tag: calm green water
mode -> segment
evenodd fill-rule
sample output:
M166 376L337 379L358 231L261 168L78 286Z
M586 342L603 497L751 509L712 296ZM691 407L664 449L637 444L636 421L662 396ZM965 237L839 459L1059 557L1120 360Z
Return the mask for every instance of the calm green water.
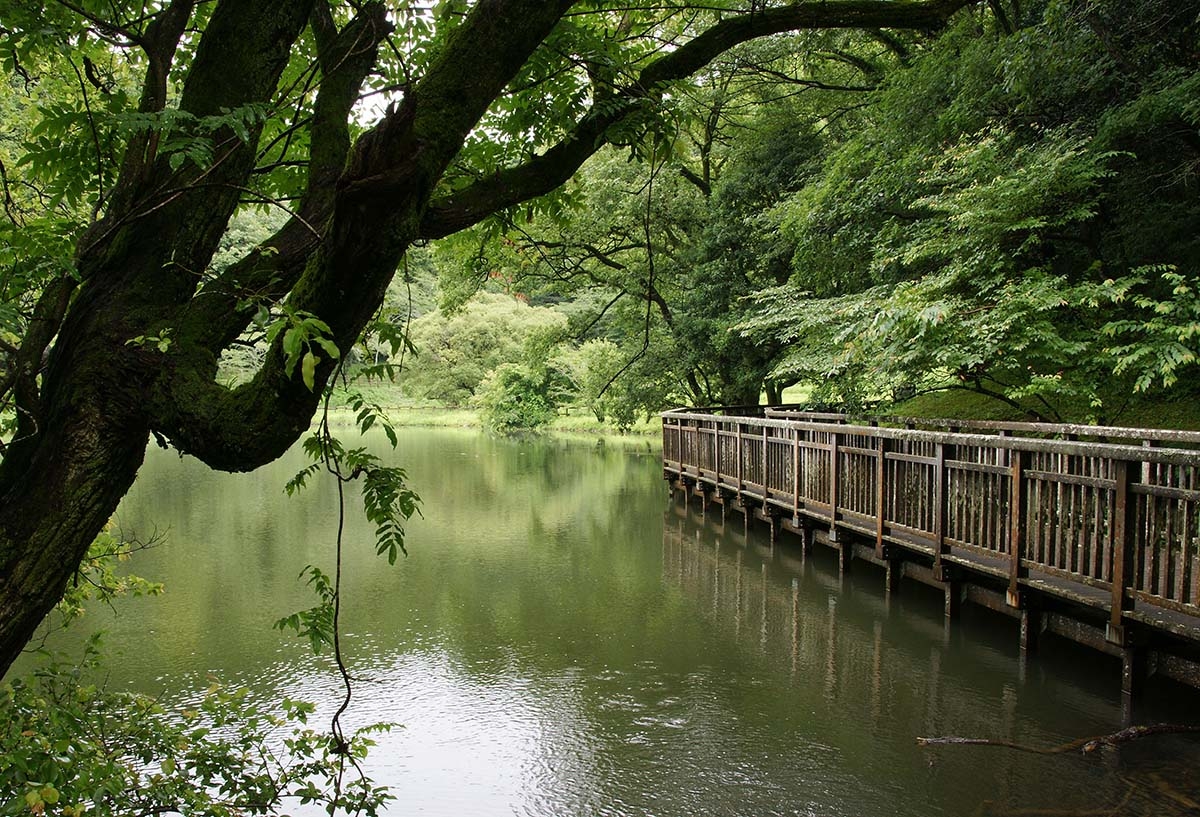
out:
M1115 664L1066 645L1049 645L1037 661L1021 666L1012 622L969 607L954 629L944 628L941 596L914 585L886 600L881 575L864 566L843 580L821 550L805 563L791 547L771 548L761 531L744 537L739 517L727 527L666 496L657 450L644 443L620 445L556 440L497 441L472 432L416 430L403 433L399 453L376 449L404 466L423 498L424 518L410 525L409 556L391 567L373 553L370 529L353 513L349 522L344 645L359 685L349 714L352 725L388 720L403 726L380 740L368 770L399 797L389 812L398 815L831 815L952 815L1111 811L1116 814L1194 814L1200 753L1194 740L1161 739L1100 757L1026 755L997 747L916 747L917 735L982 736L1044 746L1121 727ZM167 452L153 451L118 520L125 531L165 534L165 544L134 559L134 572L167 583L164 598L122 602L115 613L93 612L90 622L110 631L111 681L179 700L191 697L211 671L272 701L285 694L332 706L339 688L331 667L269 624L312 603L295 576L306 563L331 567L335 500L328 483L288 500L281 485L304 463L295 455L251 475L220 475ZM1137 716L1144 721L1194 719L1190 701L1163 688Z

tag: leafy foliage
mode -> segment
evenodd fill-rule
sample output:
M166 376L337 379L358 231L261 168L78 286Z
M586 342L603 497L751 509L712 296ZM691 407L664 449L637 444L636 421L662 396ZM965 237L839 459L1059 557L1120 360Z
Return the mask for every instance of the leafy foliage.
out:
M332 646L334 642L334 618L335 592L333 580L318 568L307 564L300 573L299 578L303 579L307 576L306 584L317 597L318 603L309 609L290 614L276 621L274 627L280 630L292 629L299 636L308 640L314 654L320 654L323 649Z
M391 797L364 778L336 787L340 757L329 737L306 726L313 705L285 699L277 712L266 710L250 699L247 690L226 688L214 680L194 706L174 709L144 695L109 691L89 681L100 670L94 640L80 665L52 663L26 677L0 685L0 803L0 810L7 814L59 815L70 817L165 813L223 816L275 814L288 803L315 803L333 811L377 815ZM354 733L349 750L356 759L364 756L380 726Z
M282 336L282 348L285 355L285 371L290 378L299 361L301 369L301 377L306 387L311 391L315 388L315 369L322 358L317 350L323 351L329 360L338 361L341 352L331 338L332 331L328 325L314 314L302 310L296 311L285 309L283 316L266 326L265 338L268 343L273 342L277 336Z
M536 429L549 423L555 412L555 403L550 394L550 378L547 369L538 370L519 364L507 363L501 365L489 374L480 388L478 402L482 410L482 418L486 428L499 433L508 433Z
M56 613L61 616L63 627L83 616L88 603L95 602L110 604L117 599L124 597L154 596L163 593L163 585L117 569L119 564L128 560L134 552L153 545L153 543L128 542L119 537L111 526L96 537L87 555L77 571L76 579L70 583L56 609Z
M439 309L414 320L409 337L418 355L398 381L411 395L442 401L452 405L465 404L492 370L506 363L517 363L526 357L528 348L541 342L541 338L560 333L566 326L565 317L549 308L531 306L509 295L482 291L457 310L449 313Z
M863 128L830 147L820 174L774 211L783 235L794 244L790 282L752 295L760 310L741 325L754 340L782 344L773 376L815 382L827 400L879 400L893 391L963 386L1027 407L1037 415L1099 418L1120 406L1128 389L1170 388L1180 382L1174 372L1192 363L1190 292L1200 253L1195 234L1200 215L1192 189L1200 157L1195 140L1179 141L1199 126L1190 94L1200 74L1184 43L1196 41L1195 24L1164 4L1150 0L1131 5L1046 3L1028 7L1025 27L1007 36L966 17L909 66L892 72L871 105L859 114ZM1172 21L1166 44L1154 40L1166 20ZM1167 271L1174 279L1147 280L1148 270Z
M1130 304L1135 310L1133 316L1111 321L1102 326L1103 334L1119 343L1105 350L1115 358L1114 373L1135 375L1134 390L1145 392L1159 386L1164 389L1174 386L1184 372L1197 363L1200 337L1200 297L1195 280L1178 272L1174 267L1165 265L1153 268L1142 268L1118 280L1108 279L1098 289L1098 296L1117 304ZM1156 282L1150 276L1155 273L1159 276Z

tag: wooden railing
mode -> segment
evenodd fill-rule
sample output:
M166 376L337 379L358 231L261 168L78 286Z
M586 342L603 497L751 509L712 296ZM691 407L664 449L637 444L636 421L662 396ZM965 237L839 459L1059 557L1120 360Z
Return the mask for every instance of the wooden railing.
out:
M935 567L953 555L971 556L983 569L1005 573L1014 593L1031 573L1055 577L1111 593L1111 623L1120 627L1124 613L1143 603L1200 617L1200 450L1169 447L1200 442L1200 433L1014 423L1020 428L989 428L970 433L847 423L841 416L771 412L771 416L725 416L706 411L683 410L663 413L663 455L666 471L740 498L799 524L826 525L873 539L881 555L887 542L929 555ZM1080 441L1071 436L1131 440L1138 444ZM960 429L972 424L952 421Z

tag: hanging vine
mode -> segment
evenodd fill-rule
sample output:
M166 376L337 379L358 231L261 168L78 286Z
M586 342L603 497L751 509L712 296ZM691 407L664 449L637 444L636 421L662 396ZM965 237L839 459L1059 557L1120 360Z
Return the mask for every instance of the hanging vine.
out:
M340 357L336 373L324 390L320 419L316 429L303 442L303 449L311 461L284 486L289 496L306 486L312 477L323 471L334 479L337 496L337 519L332 577L313 564L306 565L300 574L318 597L317 605L277 620L276 629L290 629L308 640L315 655L330 647L343 687L342 697L330 720L330 738L338 766L330 802L340 802L347 765L356 771L360 785L367 779L360 762L370 744L367 734L385 727L379 724L347 733L341 721L353 698L353 681L342 651L340 625L345 544L346 486L359 481L366 518L375 525L375 553L386 556L389 564L394 564L401 553L408 554L405 545L405 525L414 514L419 515L419 497L408 485L405 469L387 465L364 447L347 448L333 432L330 421L334 384L352 382L345 372L345 359ZM357 392L347 392L346 404L354 413L356 429L361 437L373 428L382 429L393 451L398 445L397 433L381 408ZM382 338L402 354L411 347L406 333L412 310L402 330ZM367 377L381 373L393 379L398 366L384 364L364 368ZM328 352L327 343L320 346Z

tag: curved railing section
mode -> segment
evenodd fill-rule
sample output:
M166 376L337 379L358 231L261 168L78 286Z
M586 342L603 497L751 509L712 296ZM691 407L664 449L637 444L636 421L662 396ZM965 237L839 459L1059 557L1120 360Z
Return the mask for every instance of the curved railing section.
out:
M683 409L662 413L664 467L668 475L701 484L804 526L825 526L835 540L840 530L873 540L881 557L890 545L927 555L937 569L946 561L968 560L974 568L1007 578L1014 605L1031 578L1050 577L1088 588L1093 599L1106 600L1112 627L1122 628L1125 616L1142 605L1200 618L1200 432L1029 423L993 423L886 418L864 422L837 414L743 407L728 413L718 409Z

